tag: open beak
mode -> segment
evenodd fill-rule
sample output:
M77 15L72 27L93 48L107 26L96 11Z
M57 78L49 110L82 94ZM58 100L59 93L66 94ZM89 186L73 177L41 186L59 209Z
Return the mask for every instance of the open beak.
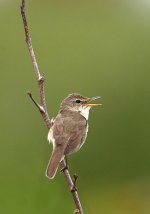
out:
M94 101L102 97L98 96L96 97L90 98L88 102L87 104L84 104L88 107L89 105L90 107L101 106L103 104L95 104L97 103L93 104L95 103L90 103L89 102Z

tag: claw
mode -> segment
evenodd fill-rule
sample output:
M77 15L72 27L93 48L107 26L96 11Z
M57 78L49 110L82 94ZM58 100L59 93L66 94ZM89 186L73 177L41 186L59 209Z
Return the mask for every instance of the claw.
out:
M71 192L73 192L77 191L77 187L73 185L72 189L71 187Z
M77 191L76 182L77 184L78 175L75 173L73 176L74 180L73 181L73 187L71 188L71 192L73 192Z
M68 166L67 165L61 169L60 168L60 172L65 172L63 171L68 170Z

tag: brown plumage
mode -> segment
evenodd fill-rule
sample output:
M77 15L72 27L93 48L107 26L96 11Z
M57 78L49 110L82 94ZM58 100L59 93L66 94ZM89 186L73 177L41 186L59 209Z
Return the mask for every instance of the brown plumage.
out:
M88 117L87 117L89 112L90 106L86 105L91 99L86 97L84 97L78 94L71 94L61 103L60 110L54 121L52 126L49 131L48 137L49 141L51 141L53 145L53 151L46 170L46 176L52 179L55 175L60 162L65 156L75 152L79 150L85 141L87 135L88 127ZM84 112L85 110L85 114L81 114Z

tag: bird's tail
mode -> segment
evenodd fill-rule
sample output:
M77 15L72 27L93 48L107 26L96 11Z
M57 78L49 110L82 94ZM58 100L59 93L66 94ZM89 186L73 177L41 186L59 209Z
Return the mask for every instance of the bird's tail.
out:
M58 168L59 164L64 157L63 152L64 154L63 149L57 148L55 148L52 154L47 166L46 173L45 172L46 176L50 179L53 179L54 178Z

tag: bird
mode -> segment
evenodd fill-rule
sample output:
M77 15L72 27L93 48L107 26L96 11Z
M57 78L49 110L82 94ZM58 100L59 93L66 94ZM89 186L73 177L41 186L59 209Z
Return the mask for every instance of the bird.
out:
M72 93L67 96L62 102L60 106L59 112L55 118L51 120L51 126L48 133L48 139L49 143L52 143L53 147L52 153L46 169L45 176L52 180L55 176L60 163L67 156L80 150L80 149L83 145L86 139L88 130L88 125L89 111L92 107L97 106L103 104L94 104L90 102L100 98L99 96L90 98L85 96L83 96L77 93Z

